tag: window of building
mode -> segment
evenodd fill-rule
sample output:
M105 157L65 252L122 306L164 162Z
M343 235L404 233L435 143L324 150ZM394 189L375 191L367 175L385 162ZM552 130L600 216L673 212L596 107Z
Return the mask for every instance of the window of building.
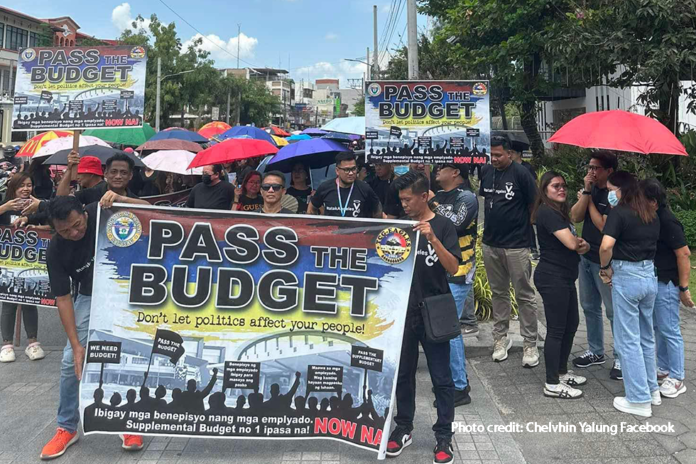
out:
M4 46L4 37L5 27L4 23L0 23L0 48L3 48Z
M18 48L27 47L28 31L23 29L8 25L6 29L7 29L6 40L6 48L13 50L20 50Z
M36 32L29 32L28 37L28 46L31 47L35 47L39 45L39 34Z

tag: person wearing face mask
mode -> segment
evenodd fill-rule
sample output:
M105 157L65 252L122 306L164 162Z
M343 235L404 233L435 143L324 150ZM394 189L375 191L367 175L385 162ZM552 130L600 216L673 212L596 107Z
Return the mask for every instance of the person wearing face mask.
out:
M653 310L657 294L657 280L654 263L658 240L660 236L660 221L653 206L648 201L634 176L628 172L616 171L608 177L608 201L614 206L609 213L603 231L604 235L600 248L600 276L604 283L611 286L614 309L614 322L615 346L621 356L625 396L614 398L613 407L621 412L648 417L652 414L651 405L662 404L657 379L653 325Z
M202 182L194 186L190 193L185 206L189 208L205 209L230 210L235 194L234 186L228 182L223 182L220 178L224 175L222 166L221 164L203 166Z

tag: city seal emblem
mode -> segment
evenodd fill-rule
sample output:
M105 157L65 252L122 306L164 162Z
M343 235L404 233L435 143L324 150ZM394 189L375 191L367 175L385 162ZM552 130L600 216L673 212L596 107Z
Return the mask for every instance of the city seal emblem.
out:
M375 97L381 94L382 90L380 84L376 83L371 83L368 87L368 95L371 97Z
M376 239L376 250L379 257L384 261L390 264L399 264L405 261L411 253L412 249L412 243L408 234L402 229L395 227L390 227L380 232Z
M138 218L133 213L125 211L120 211L111 216L107 222L107 239L113 244L118 247L128 247L134 244L140 237L142 233L142 226Z
M23 62L28 62L33 61L36 57L37 56L36 51L32 48L27 48L22 51L21 56Z

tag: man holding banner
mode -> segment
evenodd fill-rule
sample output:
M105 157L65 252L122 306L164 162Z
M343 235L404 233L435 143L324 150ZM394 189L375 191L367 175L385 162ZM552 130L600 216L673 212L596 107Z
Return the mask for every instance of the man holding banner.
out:
M85 346L87 342L90 316L97 221L97 203L92 203L85 209L77 198L70 196L57 197L50 203L49 214L56 233L49 246L47 257L47 263L51 287L56 296L56 301L61 321L69 340L64 350L61 367L59 407L57 421L58 426L56 434L44 447L40 456L43 460L56 458L64 454L68 447L77 442L78 438L79 408L79 388L85 356ZM142 436L122 435L123 448L127 450L139 450L143 448ZM77 295L73 303L71 280L73 285L77 285Z

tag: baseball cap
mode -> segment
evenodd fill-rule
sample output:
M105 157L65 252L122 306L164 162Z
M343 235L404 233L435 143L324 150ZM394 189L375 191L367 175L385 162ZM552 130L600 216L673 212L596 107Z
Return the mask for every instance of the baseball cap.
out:
M103 173L101 161L97 157L91 156L85 156L80 159L78 166L78 174L92 174L104 177L103 176Z

